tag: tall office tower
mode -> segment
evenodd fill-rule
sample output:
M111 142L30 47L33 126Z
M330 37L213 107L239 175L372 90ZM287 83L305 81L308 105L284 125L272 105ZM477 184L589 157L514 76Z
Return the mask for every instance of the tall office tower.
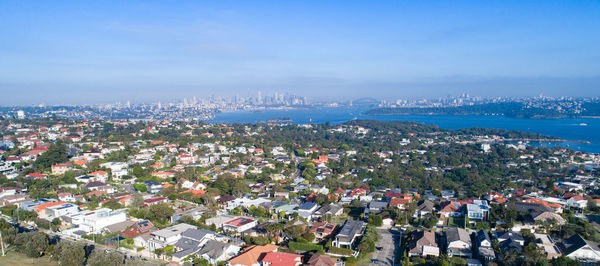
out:
M262 95L261 91L258 91L257 99L257 103L260 104L262 104Z
M19 119L23 119L25 118L25 114L23 110L18 110L17 113L17 118Z

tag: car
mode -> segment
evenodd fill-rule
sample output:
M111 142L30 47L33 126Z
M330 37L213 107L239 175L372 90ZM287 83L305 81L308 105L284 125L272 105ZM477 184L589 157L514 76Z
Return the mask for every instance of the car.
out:
M380 260L376 259L373 259L372 258L371 263L376 263Z

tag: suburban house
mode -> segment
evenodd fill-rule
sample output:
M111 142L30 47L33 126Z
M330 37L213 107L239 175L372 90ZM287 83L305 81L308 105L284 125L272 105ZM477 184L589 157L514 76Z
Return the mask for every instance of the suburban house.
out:
M434 204L432 201L428 200L422 200L418 202L417 208L414 215L415 217L419 217L419 218L431 213L435 210Z
M497 232L496 231L495 236L498 241L500 245L500 247L503 251L507 252L512 250L518 253L522 252L522 248L525 242L523 237L520 233L509 231L507 232Z
M551 222L555 219L558 224L563 224L566 222L564 218L560 215L556 213L547 211L543 211L545 212L534 213L530 214L535 222Z
M360 221L352 220L346 220L339 233L335 237L332 245L339 248L344 248L353 249L355 244L358 237L362 235L366 227L365 226L364 222Z
M227 263L228 266L259 266L261 260L265 257L267 253L276 252L279 248L277 245L267 244L265 245L252 245L248 247L241 250L239 255L229 260Z
M467 204L466 209L468 218L474 220L487 220L489 215L489 211L490 209L488 204L486 200L473 200L473 204Z
M261 261L263 266L297 266L302 265L303 256L301 255L283 252L272 252L266 253Z
M444 201L440 203L440 209L438 213L442 215L447 218L450 217L459 217L463 216L461 211L462 205L459 203L455 201Z
M159 192L163 190L161 183L158 182L153 180L146 180L144 183L146 187L148 192L154 194Z
M520 233L509 231L504 231L502 232L496 232L495 237L497 239L499 243L501 243L505 241L511 240L518 243L522 246L523 246L525 241L523 237Z
M226 231L234 231L238 233L240 233L256 226L258 222L254 219L249 217L239 217L232 220L228 221L223 224L223 229Z
M324 216L327 217L331 217L341 215L343 212L343 207L337 204L331 203L332 204L325 205L323 206L313 213L313 218L319 218Z
M73 169L73 166L69 163L60 163L51 166L51 171L52 175L64 175L64 173L68 171Z
M535 240L536 245L544 249L545 254L546 252L547 258L549 260L562 256L561 252L555 241L548 235L546 234L534 234Z
M113 193L114 191L113 187L111 185L98 181L94 181L81 185L81 189L86 189L92 191L105 191L108 193Z
M120 234L124 236L132 239L140 235L147 233L153 232L158 230L158 228L151 222L147 220L143 220L143 221L136 222L128 228L121 232Z
M127 220L126 209L114 210L104 208L91 211L93 210L87 210L63 216L61 219L75 226L80 230L84 231L88 233L97 233L102 231L106 227L110 225L122 222Z
M446 232L446 244L447 252L448 256L471 257L472 255L471 249L472 247L471 240L469 234L465 229L455 227L451 227Z
M478 231L475 235L476 244L478 249L477 250L480 257L487 261L494 261L496 258L496 256L492 246L492 242L488 234L485 230L481 229L483 230Z
M184 261L188 256L195 254L200 250L202 246L206 244L209 239L215 239L216 233L208 230L202 229L199 230L194 228L191 228L186 230L181 233L181 237L174 243L172 245L175 252L171 256L173 261L180 262Z
M325 239L329 237L334 232L338 225L325 222L318 222L320 223L316 223L310 228L310 232L314 234L317 239Z
M196 229L196 227L192 225L182 223L160 230L151 233L152 238L148 241L149 247L150 252L152 252L156 249L165 247L173 244L179 240L182 236L183 232L189 229Z
M63 204L47 207L45 210L45 215L47 219L52 220L52 219L71 214L79 212L79 209L77 205L69 203L65 203Z
M206 243L196 254L205 259L212 265L215 265L221 261L225 261L236 255L239 252L240 248L238 245L233 244L215 240L208 240Z
M600 248L597 243L592 242L584 239L580 235L576 234L576 235L564 240L561 245L563 255L574 260L576 260L583 264L587 264L591 265L596 264L600 261Z
M438 244L437 246L435 232L429 231L416 230L411 232L410 239L408 243L408 257L416 256L425 258L432 257L436 257L440 255Z
M311 266L342 266L345 264L342 262L338 261L338 260L327 255L319 254L315 254L311 256L306 265Z
M310 221L312 219L312 215L319 207L319 205L317 203L313 202L306 202L298 206L297 210L296 210L299 216L304 218Z

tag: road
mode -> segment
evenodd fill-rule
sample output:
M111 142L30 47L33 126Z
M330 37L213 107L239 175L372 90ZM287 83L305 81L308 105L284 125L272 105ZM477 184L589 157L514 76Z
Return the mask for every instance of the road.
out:
M371 266L388 265L394 265L394 261L399 239L401 238L398 234L394 234L393 232L386 228L378 228L378 232L380 235L380 239L377 245L377 248L372 257Z

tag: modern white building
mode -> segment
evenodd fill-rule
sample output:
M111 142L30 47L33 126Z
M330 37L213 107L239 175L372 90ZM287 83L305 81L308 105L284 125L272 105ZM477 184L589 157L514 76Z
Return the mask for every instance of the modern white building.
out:
M152 238L148 240L148 245L150 252L153 252L155 249L162 248L175 243L182 238L182 233L189 229L196 229L196 227L192 225L182 223L157 231L151 233Z
M344 248L353 249L357 241L358 237L362 235L366 227L365 226L364 222L360 221L352 220L346 220L339 233L335 237L332 245L339 248Z
M47 207L45 211L46 217L50 220L63 216L76 213L80 211L79 210L78 206L70 203L66 203L64 204L48 207Z
M100 167L104 167L110 169L111 169L112 178L115 179L121 179L123 176L128 174L128 164L124 162L108 162L106 163L100 164Z
M126 210L123 209L119 210L113 210L106 208L95 210L88 210L75 213L67 215L62 217L63 220L73 225L74 226L78 227L78 230L82 230L89 233L99 233L104 228L110 225L122 222L127 220Z

